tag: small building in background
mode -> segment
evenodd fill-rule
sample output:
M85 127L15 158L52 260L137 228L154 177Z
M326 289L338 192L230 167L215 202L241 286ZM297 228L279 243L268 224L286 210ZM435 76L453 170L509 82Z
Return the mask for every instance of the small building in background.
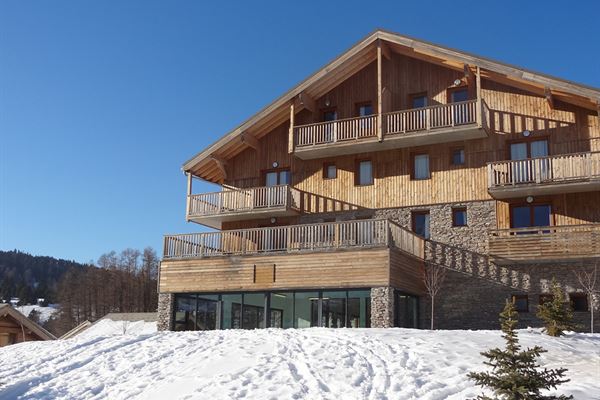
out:
M39 325L8 304L0 304L0 347L26 341L51 340L57 339L56 337Z

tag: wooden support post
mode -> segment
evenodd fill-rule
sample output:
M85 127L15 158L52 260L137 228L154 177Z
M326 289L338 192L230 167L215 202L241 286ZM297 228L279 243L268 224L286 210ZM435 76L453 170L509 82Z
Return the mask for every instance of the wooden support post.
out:
M465 79L466 79L468 84L471 85L472 85L475 79L475 78L472 71L471 70L469 65L468 64L464 64L464 69Z
M379 142L383 141L383 127L382 112L383 108L382 99L382 91L383 87L382 82L382 62L383 64L382 55L382 43L380 39L377 42L377 135Z
M544 90L544 94L547 101L551 109L554 109L555 107L554 103L554 99L550 88L549 87L545 87Z
M191 200L192 190L192 182L193 176L191 172L186 172L187 178L187 186L186 207L186 222L189 222L190 218L189 219L190 213Z
M292 154L294 151L294 122L295 110L294 101L290 101L290 123L288 139L288 154Z
M481 78L481 73L480 68L478 65L476 68L476 120L478 128L482 128L483 124L482 119L482 101Z

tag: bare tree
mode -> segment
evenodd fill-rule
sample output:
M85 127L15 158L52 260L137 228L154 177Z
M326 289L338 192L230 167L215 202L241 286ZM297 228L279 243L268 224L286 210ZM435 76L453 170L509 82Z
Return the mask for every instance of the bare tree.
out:
M431 263L425 263L423 266L423 279L424 283L427 293L431 300L431 330L435 329L434 328L434 320L435 300L440 290L446 275L446 270L444 267Z
M594 333L594 318L595 298L595 294L599 292L596 288L597 282L597 276L598 262L596 262L592 269L588 270L577 270L575 274L581 286L586 294L588 298L588 306L590 310L590 325L591 333Z

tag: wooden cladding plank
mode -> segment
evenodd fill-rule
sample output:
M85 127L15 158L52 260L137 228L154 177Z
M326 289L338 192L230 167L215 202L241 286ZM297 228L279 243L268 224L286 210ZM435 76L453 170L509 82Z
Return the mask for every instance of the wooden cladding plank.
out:
M339 288L389 285L389 249L369 249L369 250L325 252L288 255L233 257L217 257L206 259L171 261L163 261L161 265L160 280L160 292L219 291L302 288L320 287L327 288ZM258 268L255 276L255 264Z

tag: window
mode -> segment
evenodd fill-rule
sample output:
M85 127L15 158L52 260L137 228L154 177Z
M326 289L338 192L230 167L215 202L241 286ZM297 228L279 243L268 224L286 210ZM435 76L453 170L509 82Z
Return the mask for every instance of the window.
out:
M429 240L430 234L430 218L429 211L416 211L412 213L412 222L413 232L422 237Z
M326 122L333 121L337 120L337 111L334 109L329 109L331 110L327 110L323 111L323 121Z
M538 139L534 140L522 141L510 143L510 160L521 160L531 158L545 157L549 155L548 148L548 139Z
M361 160L363 161L358 161L355 176L355 185L361 186L372 185L374 182L373 178L372 163L370 160Z
M448 92L448 102L451 103L455 103L460 102L467 101L469 97L468 92L468 88L464 86L461 86L461 87L449 89Z
M549 294L540 294L539 297L539 304L542 305L553 300L553 295Z
M462 148L456 148L452 150L451 158L452 164L456 166L460 165L464 165L465 163L465 156L464 149Z
M512 301L514 305L517 312L528 312L529 310L528 296L526 295L512 295Z
M585 312L589 311L588 302L588 296L584 293L569 293L569 297L571 306L573 310L573 311L580 312Z
M265 186L287 185L291 184L291 173L289 169L282 169L278 170L271 170L265 172Z
M551 206L547 204L528 204L522 205L512 206L510 210L511 212L511 228L535 227L546 226L550 226L551 218Z
M359 103L356 105L357 115L357 116L362 117L369 116L373 114L373 108L371 102L367 102L363 103Z
M458 207L452 209L452 225L455 227L467 226L467 211L466 207Z
M413 169L412 174L413 179L418 180L430 179L429 158L428 154L414 154L413 157Z
M419 93L409 94L409 108L415 109L418 108L423 108L428 106L428 103L427 92L423 92Z
M325 163L323 167L323 178L326 179L333 179L337 178L337 168L335 164L333 163Z
M522 162L514 165L511 171L512 179L515 183L542 182L551 178L552 170L549 159L542 159L534 165L532 162ZM510 152L509 156L511 160L524 160L532 158L548 157L548 143L547 139L534 140L515 142L511 143L509 148Z

